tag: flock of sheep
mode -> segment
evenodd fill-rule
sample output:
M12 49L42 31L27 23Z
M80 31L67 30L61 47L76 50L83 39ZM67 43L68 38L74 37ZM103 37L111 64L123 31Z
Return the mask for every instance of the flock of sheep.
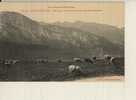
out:
M104 58L100 58L94 57L91 59L90 58L86 58L83 60L79 58L74 58L74 61L79 62L84 62L82 61L86 62L98 65L106 65L110 64L108 65L113 65L117 67L119 69L123 69L124 71L124 57L114 57L107 55L105 55ZM82 68L78 65L69 65L68 67L68 71L71 73L76 73L74 72L78 73L76 72L81 73L82 73Z
M104 57L102 58L95 57L89 58L83 58L85 59L79 58L73 58L73 60L71 61L78 63L84 63L97 64L101 65L108 64L114 65L119 67L120 68L124 68L124 57L113 57L109 55L104 55ZM73 73L78 72L78 73L82 72L82 67L81 69L80 65L75 64L71 64L66 68L68 68L68 72L71 73ZM2 60L1 58L0 63L0 64L9 65L15 64L21 62L20 60ZM37 59L32 62L39 63L47 63L49 62L48 59ZM61 59L57 59L57 61L55 62L62 63L63 63L63 60Z

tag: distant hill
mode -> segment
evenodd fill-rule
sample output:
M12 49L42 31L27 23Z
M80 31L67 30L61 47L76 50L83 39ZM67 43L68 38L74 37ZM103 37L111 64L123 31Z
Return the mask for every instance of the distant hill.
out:
M39 57L43 57L47 56L51 58L64 57L64 58L79 57L89 57L93 55L101 55L101 50L103 54L122 55L123 55L124 51L124 48L122 43L118 42L113 42L106 38L108 37L100 36L97 34L100 32L93 33L93 30L92 32L81 29L74 27L68 27L65 25L60 25L37 22L19 13L13 12L9 12L5 11L7 12L0 12L0 53L1 57L8 58L21 58L21 57L25 58L30 57L28 58ZM123 35L121 35L121 38L123 38Z
M56 25L57 25L70 28L70 27L82 30L88 32L94 33L95 35L104 37L105 38L114 43L117 43L123 45L124 43L124 28L120 28L113 26L104 24L92 23L88 23L80 21L75 21L77 22L62 22L64 23L59 22L53 23Z

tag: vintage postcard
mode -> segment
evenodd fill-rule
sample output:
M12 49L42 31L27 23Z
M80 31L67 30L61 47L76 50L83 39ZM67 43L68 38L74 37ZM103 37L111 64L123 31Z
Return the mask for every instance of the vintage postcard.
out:
M6 2L4 3L0 3L0 81L58 81L56 82L65 81L76 81L80 82L103 81L124 81L124 74L125 70L124 61L124 12L124 2L66 2L68 3L60 2L28 3L10 3Z

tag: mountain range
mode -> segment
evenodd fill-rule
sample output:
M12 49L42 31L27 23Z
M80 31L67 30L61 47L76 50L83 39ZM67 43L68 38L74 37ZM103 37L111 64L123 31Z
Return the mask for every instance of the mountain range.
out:
M114 43L122 44L123 46L124 42L124 30L123 26L122 28L120 28L113 26L105 24L92 23L79 21L75 21L77 22L57 22L53 24L61 26L65 27L63 26L70 28L74 28L82 30L88 32L95 34L95 35L103 37Z
M94 56L92 55L98 56L106 54L116 55L117 56L124 55L124 34L123 30L113 26L103 24L91 23L87 23L79 21L77 21L73 23L67 22L63 23L57 22L53 23L39 22L32 19L20 13L15 12L3 11L4 12L0 12L0 54L2 58L27 58L44 57L46 56L50 58L54 58L61 57L65 58L78 57L87 57Z

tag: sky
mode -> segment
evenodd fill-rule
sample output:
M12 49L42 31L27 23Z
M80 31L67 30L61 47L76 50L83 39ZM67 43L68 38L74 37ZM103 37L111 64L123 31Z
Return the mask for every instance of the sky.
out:
M81 21L90 23L91 22L105 24L107 24L119 27L124 27L124 3L122 2L85 2L83 3L79 2L77 3L73 2L69 2L65 3L63 2L59 3L51 2L49 3L0 3L0 11L12 11L21 13L35 20L48 23L57 22L70 22Z

